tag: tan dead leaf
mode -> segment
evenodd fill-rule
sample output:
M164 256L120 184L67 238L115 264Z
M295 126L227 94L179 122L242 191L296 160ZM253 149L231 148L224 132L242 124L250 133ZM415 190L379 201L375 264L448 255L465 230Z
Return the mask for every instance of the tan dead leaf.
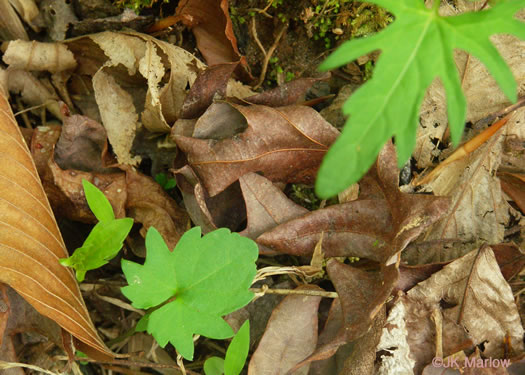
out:
M79 349L94 357L113 357L98 335L91 321L82 298L75 278L71 270L61 265L57 260L68 255L30 154L22 137L5 96L0 94L0 130L3 134L0 138L1 149L0 158L0 248L0 281L9 285L27 300L39 313L50 318L81 341Z
M61 118L61 114L58 103L58 97L56 93L51 90L49 86L44 85L41 80L37 79L32 73L23 70L15 69L11 69L7 71L9 84L9 92L19 94L21 95L23 101L30 106L38 106L45 105L45 108L51 112L56 118Z
M303 106L293 106L274 108L256 105L246 107L230 104L246 118L249 127L243 132L231 138L215 141L176 136L175 140L177 144L187 155L189 163L199 176L210 195L214 196L248 172L263 172L265 177L273 181L312 183L324 155L339 133L314 110Z
M29 41L15 40L17 41L10 41L2 60L12 68L25 70L46 71L54 73L66 70L74 69L77 65L75 58L67 46L61 43L45 43L33 41Z
M408 312L406 320L410 323L408 338L413 358L418 362L417 368L429 363L435 352L434 338L435 330L434 325L430 320L430 314L435 309L441 310L443 317L443 355L446 356L469 347L459 347L466 333L474 346L484 342L484 357L500 358L504 356L505 337L509 336L511 347L516 351L513 355L522 353L524 348L522 339L524 332L516 304L510 287L503 277L493 252L488 246L483 246L479 251L475 250L445 266L442 270L436 273L410 290L404 302ZM441 309L442 304L450 307Z
M450 238L460 238L464 242L473 243L467 251L478 246L483 242L494 243L499 243L503 242L505 227L509 219L509 206L503 198L500 183L495 174L501 160L503 136L501 130L485 144L468 156L445 167L437 178L429 184L430 189L438 196L448 196L451 200L450 209L439 222L432 226L426 234L425 240L438 240ZM427 263L452 259L465 254L454 252L445 253L441 252L426 252L425 258L420 258L416 261ZM410 253L405 254L413 258Z
M318 307L322 297L316 296L289 295L274 309L263 336L249 363L248 371L249 375L269 374L284 375L298 363L314 351L317 341L318 317ZM293 373L304 375L308 374L309 364ZM298 288L304 290L321 290L315 285L306 285Z
M28 40L28 36L22 23L17 13L9 1L2 1L0 4L0 40L14 40L19 39L24 40Z

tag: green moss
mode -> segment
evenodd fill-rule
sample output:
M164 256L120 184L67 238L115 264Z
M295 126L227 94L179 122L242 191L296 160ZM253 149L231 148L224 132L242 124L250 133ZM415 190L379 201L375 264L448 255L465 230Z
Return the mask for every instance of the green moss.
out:
M139 11L144 8L148 8L152 7L155 3L160 2L168 3L170 1L168 0L114 0L114 3L120 7L124 7L131 8L138 12Z

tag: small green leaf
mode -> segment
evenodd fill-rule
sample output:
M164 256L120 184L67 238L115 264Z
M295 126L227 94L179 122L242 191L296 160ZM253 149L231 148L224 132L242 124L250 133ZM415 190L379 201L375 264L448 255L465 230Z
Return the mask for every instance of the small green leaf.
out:
M129 218L125 218L108 221L102 221L96 224L88 236L81 248L76 249L71 257L59 260L61 264L75 269L78 282L83 282L86 271L98 268L104 265L110 260L117 255L133 224L133 219Z
M182 236L173 252L170 252L158 231L153 228L149 228L146 238L147 257L143 266L123 259L122 268L129 285L121 289L122 293L131 300L134 307L147 309L153 307L158 308L151 312L146 330L153 335L163 348L170 341L182 356L189 360L193 359L193 335L198 334L217 339L223 339L233 336L233 330L221 317L244 306L252 300L254 294L249 290L256 273L255 261L258 255L258 248L255 242L223 228L209 233L201 238L200 227L194 227Z
M220 375L224 374L224 359L215 356L207 359L204 364L204 369L205 375Z
M224 363L224 371L225 375L239 375L243 368L249 351L250 335L250 325L248 320L246 320L237 333L230 344L227 350Z
M155 180L164 190L168 190L173 189L176 185L176 180L173 178L168 178L166 174L164 173L160 173L155 175Z
M110 203L103 193L91 183L83 178L82 182L87 202L91 210L99 222L114 220L115 218L114 214L113 209Z
M420 109L426 90L436 78L440 78L445 88L452 141L457 145L463 131L466 114L466 102L453 56L454 49L461 49L473 55L485 65L509 100L516 101L516 82L509 68L490 40L492 34L511 34L525 40L525 24L513 16L525 6L525 2L518 0L502 0L495 2L492 8L453 16L440 16L437 11L440 0L435 0L436 7L429 10L421 0L366 0L385 8L395 15L395 21L384 30L374 35L345 42L320 66L322 70L332 69L350 62L375 50L382 50L374 69L373 77L360 87L343 106L343 112L348 118L343 132L327 153L319 170L315 190L321 198L331 197L360 179L369 169L383 146L391 137L395 137L399 166L404 165L414 149Z

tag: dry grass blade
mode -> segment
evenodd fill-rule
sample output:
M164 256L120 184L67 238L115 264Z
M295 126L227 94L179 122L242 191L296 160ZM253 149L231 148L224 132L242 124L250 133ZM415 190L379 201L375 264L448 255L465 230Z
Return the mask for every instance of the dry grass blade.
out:
M79 348L91 356L101 358L113 357L112 353L107 349L97 334L81 296L78 285L71 271L59 264L58 259L68 256L67 252L32 159L14 118L6 97L0 92L0 281L9 285L27 300L39 313L50 318L80 341Z

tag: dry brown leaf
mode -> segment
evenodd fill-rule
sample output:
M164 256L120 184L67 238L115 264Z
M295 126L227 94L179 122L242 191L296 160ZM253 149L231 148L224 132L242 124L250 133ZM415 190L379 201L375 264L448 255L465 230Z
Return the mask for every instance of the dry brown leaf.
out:
M284 375L298 363L312 353L317 343L318 309L321 297L315 296L289 295L275 308L269 321L265 332L249 363L248 371L249 375L269 374ZM306 285L298 288L300 290L321 290L315 285ZM305 375L308 373L309 366L307 365L293 373Z
M174 171L177 179L177 184L183 196L185 207L194 224L202 227L203 233L222 227L230 228L232 231L236 231L246 218L246 207L242 198L240 186L236 183L231 185L225 190L213 197L210 197L191 168L187 165L182 168Z
M231 104L235 108L247 119L248 127L244 132L230 139L215 141L176 136L175 140L177 144L187 155L189 163L199 176L211 196L216 195L247 172L263 172L265 177L273 181L312 183L322 158L339 133L314 110L308 107L294 106L275 108L255 105L247 107Z
M264 177L254 173L248 173L239 179L245 202L246 202L247 218L247 228L241 234L245 235L250 238L255 239L261 234L287 221L301 216L309 212L307 209L295 203L286 197L284 193Z
M200 73L187 94L181 109L180 118L189 119L200 117L212 103L214 99L221 99L225 97L227 85L231 75L239 63L224 63L212 66Z
M13 69L17 69L41 71L48 71L54 73L66 70L74 69L77 65L75 58L67 46L61 43L45 43L33 41L27 41L17 40L10 42L3 56L3 61Z
M39 313L50 318L82 342L78 348L92 356L108 358L113 356L99 337L91 321L82 298L75 278L71 270L61 265L57 260L68 255L30 154L22 137L5 96L0 94L0 131L4 134L0 139L2 149L0 167L0 242L0 281L9 285L25 298Z

